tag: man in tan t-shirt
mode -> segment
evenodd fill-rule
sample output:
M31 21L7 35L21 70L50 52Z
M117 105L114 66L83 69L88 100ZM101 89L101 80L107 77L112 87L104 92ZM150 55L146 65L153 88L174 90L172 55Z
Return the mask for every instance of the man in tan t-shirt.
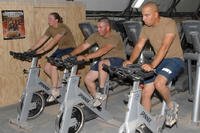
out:
M81 55L77 56L78 60L83 60L88 61L95 58L102 57L100 58L102 59L92 66L90 71L89 71L85 77L84 81L86 85L87 88L94 99L94 106L98 106L101 105L102 101L106 99L106 95L96 91L96 85L95 81L99 78L99 87L101 91L104 87L108 73L103 70L102 69L102 64L105 64L115 66L121 66L124 60L125 56L124 48L122 40L120 34L112 30L111 29L111 23L109 19L107 18L100 18L97 24L98 32L94 33L82 44L71 52L71 56L77 55L82 52L89 48L94 44L97 43L99 47L100 48L96 51L92 53L84 55Z
M179 105L175 102L171 101L170 95L170 91L167 84L180 74L180 73L184 68L183 54L175 21L169 18L160 17L157 5L153 2L149 2L143 5L142 10L143 20L145 24L142 29L140 34L139 39L134 48L131 55L130 59L124 62L124 67L128 64L132 64L136 60L144 46L147 40L149 40L155 52L155 56L153 60L150 64L143 64L141 67L146 71L155 71L156 72L155 76L151 79L144 81L144 87L142 90L142 100L141 102L145 109L150 112L151 108L151 98L155 88L160 94L168 106L166 110L166 119L165 124L171 127L176 123L177 119L178 107Z

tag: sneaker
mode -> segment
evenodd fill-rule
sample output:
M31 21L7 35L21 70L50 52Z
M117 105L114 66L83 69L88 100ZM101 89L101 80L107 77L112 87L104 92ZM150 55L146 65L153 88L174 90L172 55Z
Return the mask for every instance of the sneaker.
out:
M59 95L59 90L57 89L53 89L52 92L51 96L50 94L46 101L48 102L52 102L56 100L59 96L60 94Z
M102 104L99 99L94 99L93 103L93 107L98 107Z
M178 117L179 105L175 102L173 102L173 108L169 109L169 107L166 111L166 118L165 125L171 127L177 122Z
M97 92L95 98L94 99L93 106L96 107L100 106L102 103L107 97L107 95L99 93L100 92Z
M108 95L97 92L95 96L95 98L103 101L108 97L106 96Z

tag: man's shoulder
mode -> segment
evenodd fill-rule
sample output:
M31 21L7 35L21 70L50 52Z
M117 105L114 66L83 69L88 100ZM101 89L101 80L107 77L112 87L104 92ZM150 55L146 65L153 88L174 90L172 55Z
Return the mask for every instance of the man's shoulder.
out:
M88 42L98 40L99 37L100 39L100 35L96 32L92 33L86 40L87 41L85 42L90 41Z
M99 32L96 32L92 33L89 37L89 38L94 37L99 37L101 36L97 33Z
M116 30L111 30L111 33L112 37L116 37L114 36L118 37L121 37L120 32L114 31Z
M171 19L173 18L165 17L160 17L162 23L166 24L171 23L175 23L175 20Z

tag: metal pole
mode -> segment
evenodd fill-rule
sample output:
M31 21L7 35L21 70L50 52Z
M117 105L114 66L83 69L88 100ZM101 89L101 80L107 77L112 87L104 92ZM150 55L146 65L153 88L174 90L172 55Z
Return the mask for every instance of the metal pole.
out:
M200 54L197 61L197 65L196 78L195 83L194 94L193 107L192 122L192 123L197 124L198 124L200 117L199 112L200 114L200 105L199 107L200 101Z
M193 33L192 35L192 39L194 47L198 53L197 65L196 72L195 88L194 93L193 109L192 119L192 123L197 125L199 124L200 116L200 56L199 49L198 49L200 46L199 37L198 33Z

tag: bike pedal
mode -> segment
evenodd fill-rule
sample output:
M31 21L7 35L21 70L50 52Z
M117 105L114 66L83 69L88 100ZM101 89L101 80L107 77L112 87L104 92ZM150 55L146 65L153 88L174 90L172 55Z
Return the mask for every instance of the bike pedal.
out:
M188 99L189 102L193 102L194 96L189 96Z
M67 84L69 82L67 80L63 80L62 82L63 84Z
M126 106L128 103L128 101L127 100L123 100L123 102Z
M109 89L110 91L114 91L114 88L110 87Z

